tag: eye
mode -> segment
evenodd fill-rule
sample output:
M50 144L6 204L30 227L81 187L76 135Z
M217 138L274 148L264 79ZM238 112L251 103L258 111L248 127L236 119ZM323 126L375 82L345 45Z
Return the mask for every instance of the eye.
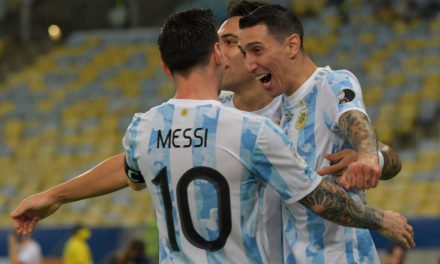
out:
M227 40L224 40L224 43L228 46L233 47L231 46L236 46L238 43L238 41L229 39L225 39Z
M251 52L256 55L262 54L261 53L263 49L257 46L255 46L251 48Z

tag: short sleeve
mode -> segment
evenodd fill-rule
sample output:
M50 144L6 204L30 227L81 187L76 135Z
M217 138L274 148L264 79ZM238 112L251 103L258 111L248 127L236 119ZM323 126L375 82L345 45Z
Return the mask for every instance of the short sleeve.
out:
M337 71L333 71L328 77L328 84L335 97L337 105L337 112L335 120L337 122L342 114L348 111L352 110L356 110L361 112L368 116L366 112L363 100L361 87L357 79L351 72L344 70L339 70Z
M137 162L138 158L136 154L137 148L137 144L136 140L138 132L139 125L141 118L141 114L135 114L133 118L131 123L127 129L125 134L123 138L123 147L125 152L125 156L128 167L133 170L138 171L140 170Z

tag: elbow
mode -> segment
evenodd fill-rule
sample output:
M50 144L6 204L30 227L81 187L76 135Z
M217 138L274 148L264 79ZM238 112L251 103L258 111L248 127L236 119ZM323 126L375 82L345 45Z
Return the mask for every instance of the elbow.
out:
M135 191L139 191L144 189L146 188L146 184L144 183L135 183L129 180L128 183L131 189Z
M396 163L394 167L388 171L384 173L382 171L382 174L380 178L382 180L389 180L393 178L399 174L402 168L402 165L400 161L397 163Z

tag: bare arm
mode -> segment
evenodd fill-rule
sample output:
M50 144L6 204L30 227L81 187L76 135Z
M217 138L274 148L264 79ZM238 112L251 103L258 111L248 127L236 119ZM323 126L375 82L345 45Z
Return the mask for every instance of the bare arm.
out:
M64 183L55 186L47 191L50 195L55 196L58 202L67 203L103 195L113 192L128 186L127 178L123 167L125 155L124 154L120 154L105 160L86 172Z
M382 212L381 210L370 207L354 201L342 187L323 179L319 186L312 192L303 199L299 201L302 205L309 209L322 218L341 225L360 228L365 228L373 230L379 230L383 235L389 239L399 243L408 248L414 246L412 226L408 225L406 220L403 216L391 211Z
M346 136L353 147L358 153L357 160L349 165L341 179L341 184L347 188L367 188L376 187L381 173L377 151L378 151L378 143L376 135L373 128L365 114L356 110L352 110L342 114L339 120L339 125L343 134Z
M21 263L18 258L18 255L19 245L14 234L9 234L8 239L8 250L9 260L11 264L19 264Z
M380 178L382 180L388 180L394 178L401 170L401 168L402 164L398 154L396 153L394 149L393 149L387 145L380 142L379 143L379 148L384 158L384 164L382 170L382 174Z
M93 168L79 176L68 181L57 185L47 190L29 197L22 201L12 213L13 220L15 229L22 234L26 234L30 233L38 221L52 214L63 204L83 199L104 195L118 190L128 186L127 177L124 170L124 154L119 154L108 159L102 162Z

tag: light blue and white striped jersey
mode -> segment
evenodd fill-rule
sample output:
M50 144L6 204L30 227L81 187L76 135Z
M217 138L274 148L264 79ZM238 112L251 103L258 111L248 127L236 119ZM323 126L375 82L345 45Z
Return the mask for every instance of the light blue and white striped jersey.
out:
M282 221L281 200L277 193L269 186L262 189L260 196L261 198L261 211L259 225L257 230L258 244L268 258L263 262L268 263L282 263L283 259L282 232L283 232ZM279 125L281 117L281 104L282 96L278 96L270 103L264 107L251 113L270 118L275 124ZM231 107L236 108L233 102L233 94L225 96L220 96L220 101L225 105Z
M263 185L268 184L274 188L286 204L290 206L311 192L320 184L321 176L304 174L305 166L291 149L291 144L284 133L268 119L223 106L218 101L210 100L171 100L144 113L135 115L123 139L127 163L131 169L141 171L154 204L159 231L161 263L263 263L264 253L258 249L256 234L260 211L259 194Z
M271 119L274 123L278 125L280 124L281 114L281 106L282 96L277 96L279 97L274 98L269 104L262 108L256 111L251 112L251 113ZM220 96L219 100L223 105L237 109L233 101L234 94L229 94L225 96Z
M283 96L281 126L291 140L294 148L307 162L307 175L312 174L314 170L329 165L322 155L328 153L333 153L344 148L351 148L350 144L343 137L338 124L338 120L342 113L351 110L357 110L365 113L360 85L355 77L351 72L344 70L333 71L328 67L317 69L309 79L290 97ZM379 259L369 230L344 227L320 218L298 203L290 213L283 209L284 233L284 251L285 263L304 263L323 264L333 263L337 264L348 263L378 263ZM352 198L359 202L364 202L364 195L363 191L350 192Z

